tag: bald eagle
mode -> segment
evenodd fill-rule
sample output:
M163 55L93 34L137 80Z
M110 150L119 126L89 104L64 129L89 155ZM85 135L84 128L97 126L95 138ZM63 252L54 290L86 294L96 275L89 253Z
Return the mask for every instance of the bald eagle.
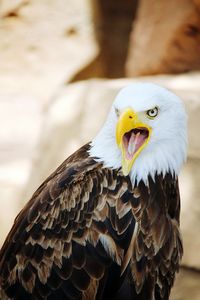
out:
M69 157L46 180L36 191L30 200L16 218L13 226L4 243L0 253L0 299L28 300L33 299L56 299L81 300L142 299L149 300L168 299L180 261L183 252L179 226L180 202L177 176L186 157L187 136L186 131L186 114L181 100L170 91L152 83L136 83L123 88L116 97L104 125L96 137Z

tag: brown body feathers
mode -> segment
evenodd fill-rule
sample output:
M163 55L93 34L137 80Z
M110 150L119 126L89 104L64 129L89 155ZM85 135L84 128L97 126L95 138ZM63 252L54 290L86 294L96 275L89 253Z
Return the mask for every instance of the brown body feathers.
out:
M156 299L168 299L170 291L182 254L182 246L179 231L179 219L180 203L177 179L168 173L165 177L156 176L154 181L149 177L149 186L145 186L141 181L136 187L132 187L129 177L124 177L119 170L111 170L94 161L88 154L89 145L86 145L69 157L39 188L18 216L0 252L0 300L13 299L17 300L42 299L70 300L75 299L89 300L98 299L106 300L111 299Z

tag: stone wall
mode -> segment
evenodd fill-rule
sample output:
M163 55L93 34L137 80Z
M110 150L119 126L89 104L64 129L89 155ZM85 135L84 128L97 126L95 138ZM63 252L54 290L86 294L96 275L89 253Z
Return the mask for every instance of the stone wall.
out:
M45 108L61 85L96 55L97 49L92 33L88 1L72 0L65 1L61 0L52 1L46 0L0 0L0 118L1 122L0 139L0 203L4 210L0 212L0 244L1 244L12 223L14 218L21 207L20 202L20 193L26 184L31 169L41 127L45 113Z
M136 18L130 39L129 52L126 64L126 74L130 77L136 76L166 73L180 73L192 70L200 70L200 64L199 48L200 42L200 5L199 1L185 0L167 0L169 1L161 0L140 0Z
M91 8L94 32L98 48L98 55L79 71L72 79L72 81L86 79L93 77L100 77L115 78L124 76L129 77L160 74L176 74L200 69L200 58L199 54L200 36L200 4L199 0L171 0L167 1L163 0L124 0L112 0L108 1L104 0L91 0L90 3Z

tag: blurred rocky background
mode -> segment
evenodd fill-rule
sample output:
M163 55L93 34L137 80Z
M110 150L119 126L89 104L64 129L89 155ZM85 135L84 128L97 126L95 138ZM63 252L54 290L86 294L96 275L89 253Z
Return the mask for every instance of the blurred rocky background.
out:
M181 223L184 245L184 255L181 269L171 296L171 300L200 300L200 147L200 140L198 131L200 127L200 68L200 0L192 0L83 0L0 0L0 171L0 245L2 244L17 214L30 197L39 184L71 153L80 146L94 137L103 122L114 97L119 89L131 82L140 80L153 81L169 88L182 97L188 113L189 136L188 161L181 173L180 184L182 203Z

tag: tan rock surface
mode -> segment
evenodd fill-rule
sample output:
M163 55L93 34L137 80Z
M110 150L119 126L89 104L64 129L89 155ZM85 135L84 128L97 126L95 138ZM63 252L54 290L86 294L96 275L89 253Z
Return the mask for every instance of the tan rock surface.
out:
M12 16L16 16L16 13L17 15L19 9L23 6L27 4L31 1L29 0L1 0L0 3L0 17Z
M140 0L137 15L133 28L130 40L129 51L126 67L127 75L131 77L134 76L168 73L181 73L190 70L196 70L200 69L200 58L199 54L200 36L200 1L184 0L171 0L167 1L163 0L158 1L156 0Z
M50 101L59 86L69 79L82 65L87 63L96 53L96 46L91 34L91 25L89 17L89 8L88 1L72 0L63 1L59 0L54 1L44 0L0 0L0 120L1 124L0 137L0 203L4 209L0 214L0 244L1 244L12 223L14 218L20 207L19 193L26 183L28 175L32 166L34 153L37 143L46 104Z
M193 272L195 271L181 269L179 273L176 277L175 285L172 289L170 300L191 300L189 299L196 300L200 300L200 274L197 272Z
M96 47L91 32L91 24L90 22L88 1L83 2L79 0L68 0L67 2L60 0L53 1L45 0L29 0L17 10L17 15L13 17L7 17L1 18L0 27L0 64L1 68L0 73L0 92L21 93L28 95L32 95L36 97L38 101L47 101L57 89L58 85L69 79L83 64L88 62L96 53ZM9 6L10 0L4 1Z
M129 45L129 38L132 26L132 24L137 8L138 0L108 0L90 0L90 7L94 36L98 46L98 55L72 77L71 82L97 77L100 78L120 78L125 76L125 62L127 57L127 53Z

